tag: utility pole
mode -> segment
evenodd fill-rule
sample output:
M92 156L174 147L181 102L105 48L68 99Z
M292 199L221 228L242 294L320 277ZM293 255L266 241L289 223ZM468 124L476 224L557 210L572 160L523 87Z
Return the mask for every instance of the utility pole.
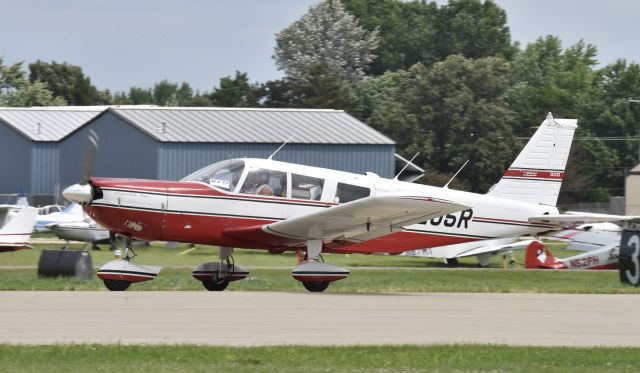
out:
M640 122L639 120L638 125L637 139L638 141L638 160L640 163ZM635 103L640 104L640 100L638 99L627 99L627 102L630 103Z

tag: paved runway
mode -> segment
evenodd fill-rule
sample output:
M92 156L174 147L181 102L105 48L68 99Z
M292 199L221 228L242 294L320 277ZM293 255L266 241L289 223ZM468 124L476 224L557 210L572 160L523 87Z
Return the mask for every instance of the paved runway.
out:
M482 294L451 293L325 294L262 292L121 292L17 292L0 292L0 343L31 344L72 343L175 344L179 343L241 346L297 344L309 345L491 343L516 345L611 346L640 346L640 295Z

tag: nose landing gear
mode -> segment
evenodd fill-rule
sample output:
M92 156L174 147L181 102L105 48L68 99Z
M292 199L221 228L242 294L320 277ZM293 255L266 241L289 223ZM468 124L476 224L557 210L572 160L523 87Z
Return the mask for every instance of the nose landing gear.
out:
M131 237L126 237L125 252L125 258L112 260L104 265L98 270L97 275L103 282L107 288L112 291L124 291L133 283L146 281L154 279L160 271L162 267L152 266L145 266L133 264L131 261L137 256L131 245ZM111 233L112 245L115 241L115 235ZM130 251L133 255L129 256Z

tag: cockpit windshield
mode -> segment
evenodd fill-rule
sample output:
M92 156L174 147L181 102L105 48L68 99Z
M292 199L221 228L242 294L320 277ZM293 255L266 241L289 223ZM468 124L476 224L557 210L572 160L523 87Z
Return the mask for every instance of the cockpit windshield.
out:
M191 174L182 179L182 181L197 181L206 183L217 188L229 191L234 191L244 169L245 165L243 160L236 159L232 160L227 160L216 163L210 166L206 167Z

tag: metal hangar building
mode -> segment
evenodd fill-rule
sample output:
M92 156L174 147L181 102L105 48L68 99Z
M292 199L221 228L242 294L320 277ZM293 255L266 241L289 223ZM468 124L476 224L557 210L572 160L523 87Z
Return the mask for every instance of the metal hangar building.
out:
M145 178L169 180L177 180L204 166L224 159L247 157L266 158L291 137L289 143L273 158L283 161L360 173L371 171L383 177L392 177L395 171L395 142L341 110L163 107L149 106L107 106L103 107L58 107L0 108L0 171L4 175L0 180L0 195L21 191L34 195L58 195L61 190L79 180L87 148L89 131L94 130L100 139L93 170L93 176Z

